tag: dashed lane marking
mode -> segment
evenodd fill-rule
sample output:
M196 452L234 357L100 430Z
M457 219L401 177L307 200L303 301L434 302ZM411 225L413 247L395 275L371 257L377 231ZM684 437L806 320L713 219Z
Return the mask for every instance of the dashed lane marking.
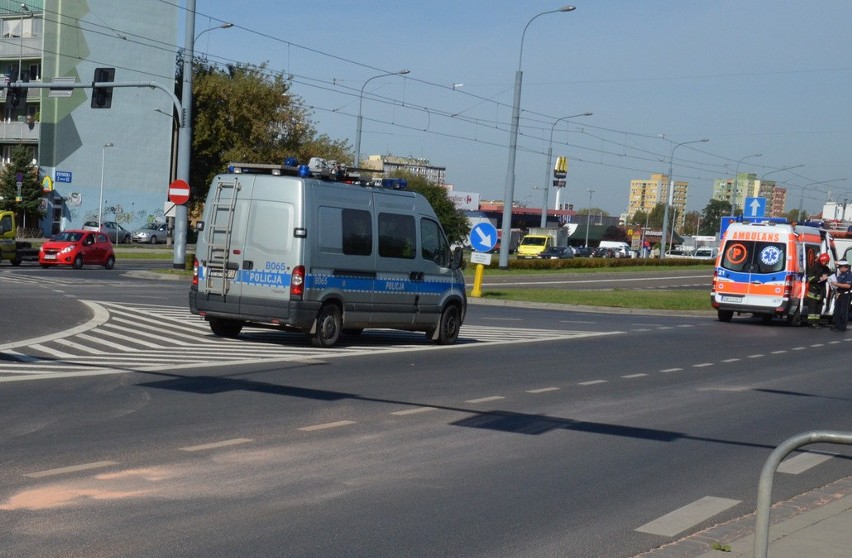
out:
M118 462L112 461L98 461L100 462L95 462L59 468L24 474L24 476L31 478L40 478L90 470L113 466L118 464Z
M709 496L707 496L667 514L636 529L636 531L663 536L672 537L740 503L740 500L736 500Z
M310 432L329 429L336 428L356 424L355 421L347 420L338 421L313 425L308 426L299 428L298 430L306 432Z
M475 399L466 400L465 403L474 404L489 402L493 401L502 400L506 398L503 396L489 396Z
M179 448L181 451L192 452L214 449L233 446L248 443L254 441L252 438L236 438L235 439L225 440L217 442Z

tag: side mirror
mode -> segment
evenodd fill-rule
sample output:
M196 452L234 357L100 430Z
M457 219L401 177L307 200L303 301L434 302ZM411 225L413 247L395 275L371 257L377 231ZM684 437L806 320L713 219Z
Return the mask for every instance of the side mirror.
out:
M451 267L455 269L463 269L465 261L463 255L463 250L460 246L453 249L451 263Z
M205 221L197 221L195 225L195 230L196 232L200 232L204 230L205 223L203 222Z

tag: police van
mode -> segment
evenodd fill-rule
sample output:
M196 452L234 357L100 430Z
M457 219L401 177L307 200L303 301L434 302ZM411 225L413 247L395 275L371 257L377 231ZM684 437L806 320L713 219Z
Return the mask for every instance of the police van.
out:
M827 231L815 227L767 221L750 223L739 222L730 224L722 239L722 246L716 259L710 305L717 310L719 321L729 322L735 314L748 313L770 320L774 317L782 318L792 325L799 325L807 316L807 271L822 253L828 253L832 263L835 255L832 238ZM826 307L822 312L828 316L831 310Z
M405 181L390 178L370 183L348 175L344 167L315 158L308 165L284 164L230 164L228 173L216 176L210 187L202 219L196 225L198 238L189 303L191 312L206 319L214 335L235 338L246 324L304 332L316 347L331 347L344 334L358 335L366 328L389 328L423 332L438 345L455 343L467 309L461 249L452 251L436 215L424 196L404 190Z

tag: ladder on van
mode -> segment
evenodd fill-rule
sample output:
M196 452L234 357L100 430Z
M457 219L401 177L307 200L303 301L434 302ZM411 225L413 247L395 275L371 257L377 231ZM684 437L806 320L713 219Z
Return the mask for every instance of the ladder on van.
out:
M237 269L230 269L229 258L234 212L238 193L241 187L237 179L231 181L220 181L217 185L212 205L209 209L209 221L207 231L207 245L205 283L207 293L225 296L230 288L232 277L227 276L229 271L236 273Z

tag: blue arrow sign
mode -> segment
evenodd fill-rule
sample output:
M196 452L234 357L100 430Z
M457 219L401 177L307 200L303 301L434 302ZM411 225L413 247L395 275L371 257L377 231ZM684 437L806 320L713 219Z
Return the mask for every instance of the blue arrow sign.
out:
M495 247L497 240L497 230L493 225L487 222L483 222L474 226L471 231L469 237L470 244L475 251L480 252L489 252Z
M765 216L766 204L766 198L760 197L746 197L744 205L744 216L751 217L761 217Z

